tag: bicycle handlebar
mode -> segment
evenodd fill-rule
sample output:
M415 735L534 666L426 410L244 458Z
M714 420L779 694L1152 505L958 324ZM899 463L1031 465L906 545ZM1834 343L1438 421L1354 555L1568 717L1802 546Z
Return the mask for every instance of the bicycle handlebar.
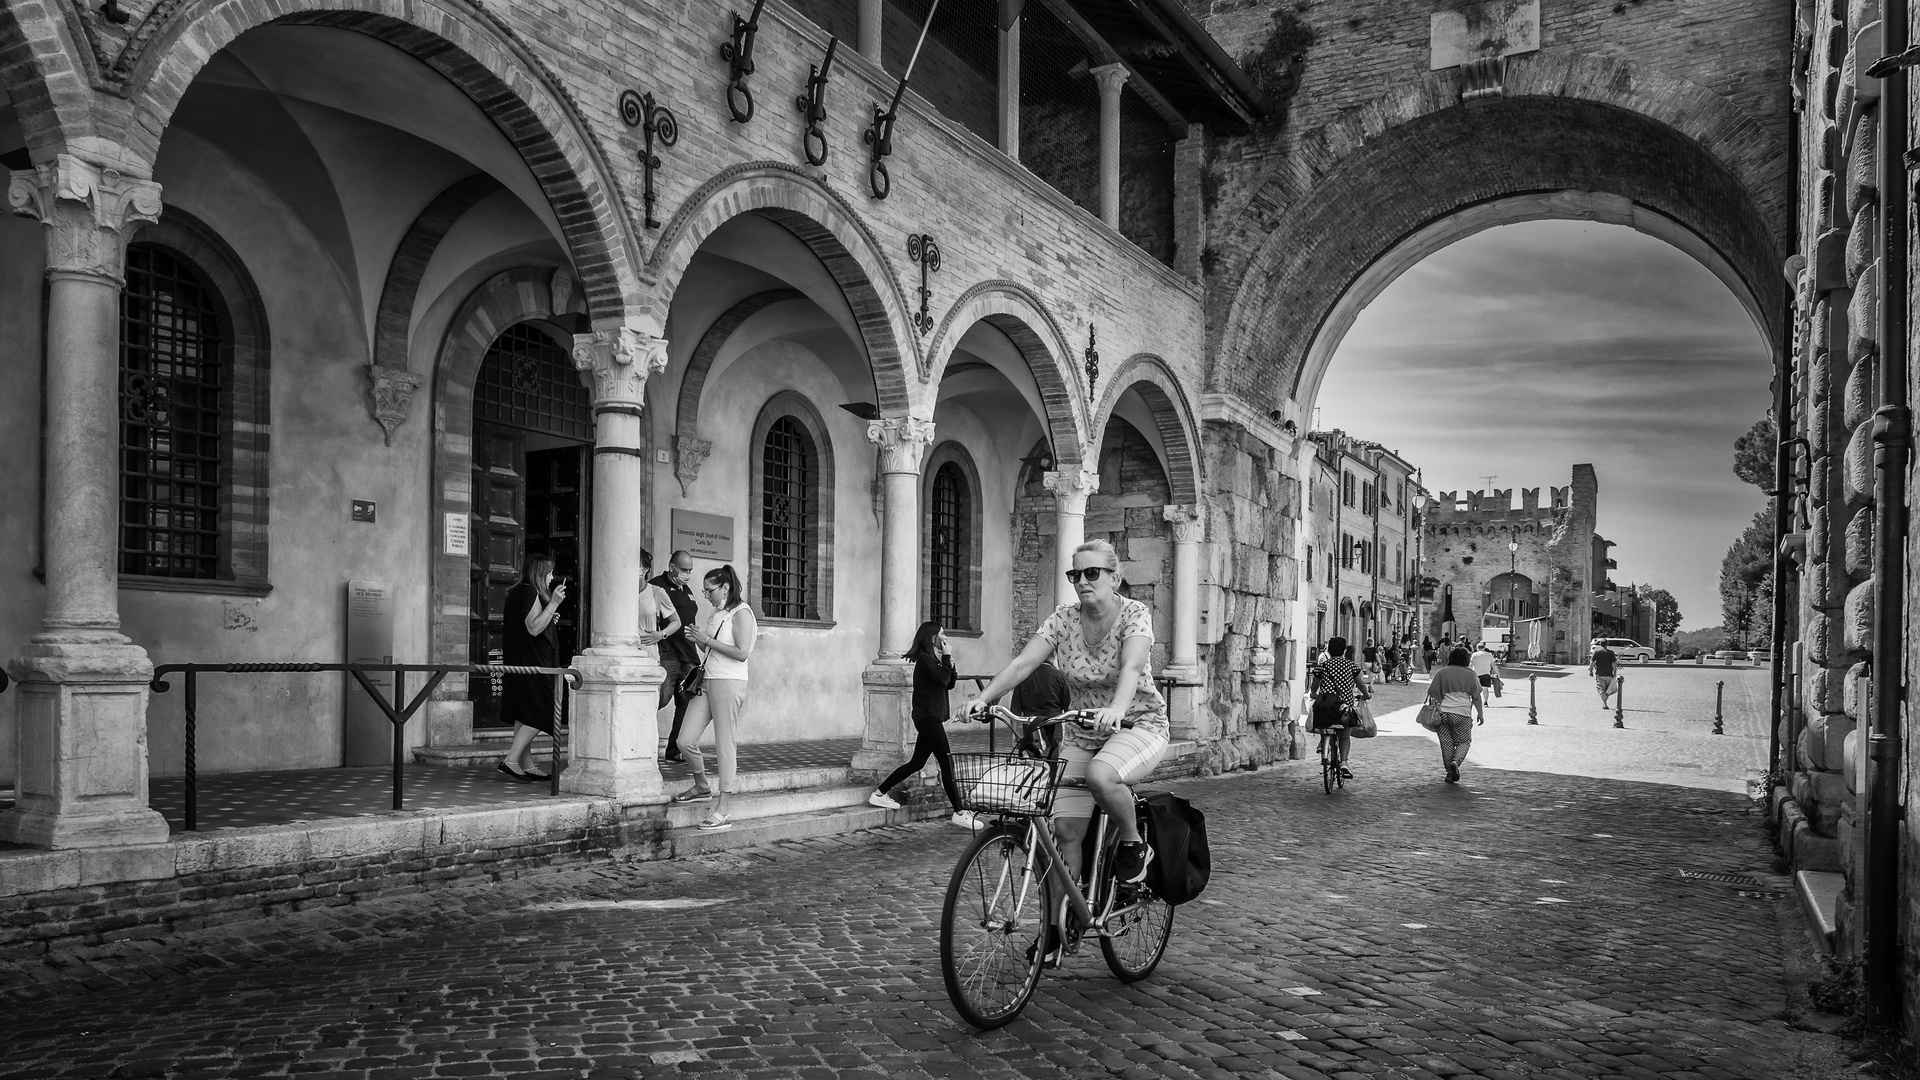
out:
M1000 705L989 705L980 721L990 725L996 718L1015 728L1023 724L1047 727L1072 723L1083 729L1093 729L1096 725L1090 720L1100 710L1070 710L1050 718L1023 717ZM958 718L963 722L971 722L975 717L963 711ZM1124 728L1133 728L1134 720L1122 719L1120 726Z

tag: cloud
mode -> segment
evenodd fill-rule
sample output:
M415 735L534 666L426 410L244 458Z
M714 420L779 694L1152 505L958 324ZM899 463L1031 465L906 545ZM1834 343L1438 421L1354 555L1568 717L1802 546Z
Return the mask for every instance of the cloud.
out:
M1675 248L1627 228L1583 222L1534 222L1491 229L1450 246L1412 267L1368 306L1340 346L1319 394L1317 427L1340 427L1393 448L1420 468L1432 490L1472 490L1489 474L1500 488L1565 486L1573 463L1593 463L1601 483L1599 532L1617 543L1615 581L1655 583L1675 593L1690 626L1718 622L1718 562L1766 498L1732 475L1732 443L1769 409L1771 368L1767 346L1742 305L1712 273Z

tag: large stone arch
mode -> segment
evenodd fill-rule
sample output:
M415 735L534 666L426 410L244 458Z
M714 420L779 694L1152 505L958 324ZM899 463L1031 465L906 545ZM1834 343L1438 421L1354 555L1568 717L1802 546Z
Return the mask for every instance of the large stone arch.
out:
M147 164L127 160L118 147L103 146L93 135L92 117L87 108L92 93L84 49L84 32L72 26L72 9L54 0L21 0L0 5L0 85L6 86L33 164L51 161L64 151L141 176L151 175Z
M1153 417L1166 457L1173 502L1183 505L1199 505L1202 490L1200 446L1195 410L1173 370L1159 356L1139 354L1126 360L1111 376L1099 406L1092 418L1092 430L1103 435L1121 396L1129 390L1137 390ZM1092 446L1092 460L1099 461L1099 446Z
M488 350L501 333L517 323L550 319L552 267L523 267L500 273L483 282L461 306L450 322L433 373L432 511L428 531L431 567L428 663L469 663L470 556L446 554L446 522L449 515L462 516L472 511L473 407L476 381ZM435 695L441 699L465 700L466 681L449 679Z
M898 277L874 234L845 200L795 167L776 162L751 162L727 168L704 183L666 224L645 269L662 307L652 313L664 323L666 310L696 252L713 232L740 214L756 213L786 228L814 253L840 288L853 313L867 353L882 416L914 415L920 402L914 386L928 376Z
M1373 263L1431 225L1476 207L1516 196L1571 192L1596 193L1620 200L1616 218L1647 210L1697 240L1690 253L1710 251L1740 284L1743 303L1760 312L1769 338L1778 343L1785 291L1778 269L1787 220L1784 140L1721 98L1694 84L1645 76L1621 60L1539 54L1510 61L1504 98L1461 107L1446 74L1429 76L1302 138L1299 152L1261 183L1219 235L1214 251L1224 277L1208 387L1271 408L1301 387L1308 349L1343 295Z
M246 31L266 24L323 26L360 33L389 44L432 68L470 97L521 156L552 207L595 322L611 323L644 313L639 270L641 255L610 163L591 126L558 78L500 20L465 0L353 0L354 10L340 10L340 1L307 3L295 0L187 0L175 8L158 4L141 28L143 45L127 64L121 91L131 104L121 117L96 120L101 135L125 147L135 159L152 163L175 108L204 63ZM609 101L605 113L611 119L617 106Z
M1040 391L1046 424L1060 470L1077 469L1098 429L1088 429L1083 404L1085 397L1070 359L1073 354L1057 321L1034 293L1015 282L996 280L978 283L967 290L948 311L931 338L927 349L931 382L937 387L959 341L975 323L985 321L1007 336L1024 359Z

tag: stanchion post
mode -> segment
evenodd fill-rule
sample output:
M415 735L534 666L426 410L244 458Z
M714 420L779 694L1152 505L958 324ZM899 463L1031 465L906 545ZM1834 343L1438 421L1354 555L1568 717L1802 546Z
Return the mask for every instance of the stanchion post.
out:
M1616 675L1614 685L1615 711L1613 728L1624 728L1624 709L1623 705L1624 683L1624 675Z
M1537 675L1529 675L1529 712L1528 725L1533 726L1538 726L1537 701Z
M392 761L393 786L392 809L396 811L403 809L403 774L405 750L405 713L398 713L398 719L393 720ZM393 668L394 682L394 707L396 711L404 709L406 704L405 677L404 668L397 665Z
M1718 735L1724 735L1723 722L1723 696L1725 683L1724 680L1716 683L1716 701L1713 734Z
M185 803L185 831L197 831L197 672L190 666L184 673L184 687Z

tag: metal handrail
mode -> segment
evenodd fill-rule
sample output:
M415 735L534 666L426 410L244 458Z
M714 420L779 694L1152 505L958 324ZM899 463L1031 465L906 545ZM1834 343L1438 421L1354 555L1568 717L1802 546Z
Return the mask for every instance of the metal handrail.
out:
M549 767L550 793L557 796L564 744L561 734L565 694L579 687L583 677L576 668L485 664L290 663L238 663L216 664L181 663L156 666L150 688L158 694L170 691L166 675L182 673L184 690L185 831L197 831L197 679L201 672L233 674L348 672L382 710L393 728L393 811L404 809L405 725L448 674L554 675L556 680L553 757ZM394 680L394 701L390 703L368 677L369 673L392 673ZM409 700L405 691L406 672L432 673L425 687ZM0 674L0 690L4 690L4 674Z

